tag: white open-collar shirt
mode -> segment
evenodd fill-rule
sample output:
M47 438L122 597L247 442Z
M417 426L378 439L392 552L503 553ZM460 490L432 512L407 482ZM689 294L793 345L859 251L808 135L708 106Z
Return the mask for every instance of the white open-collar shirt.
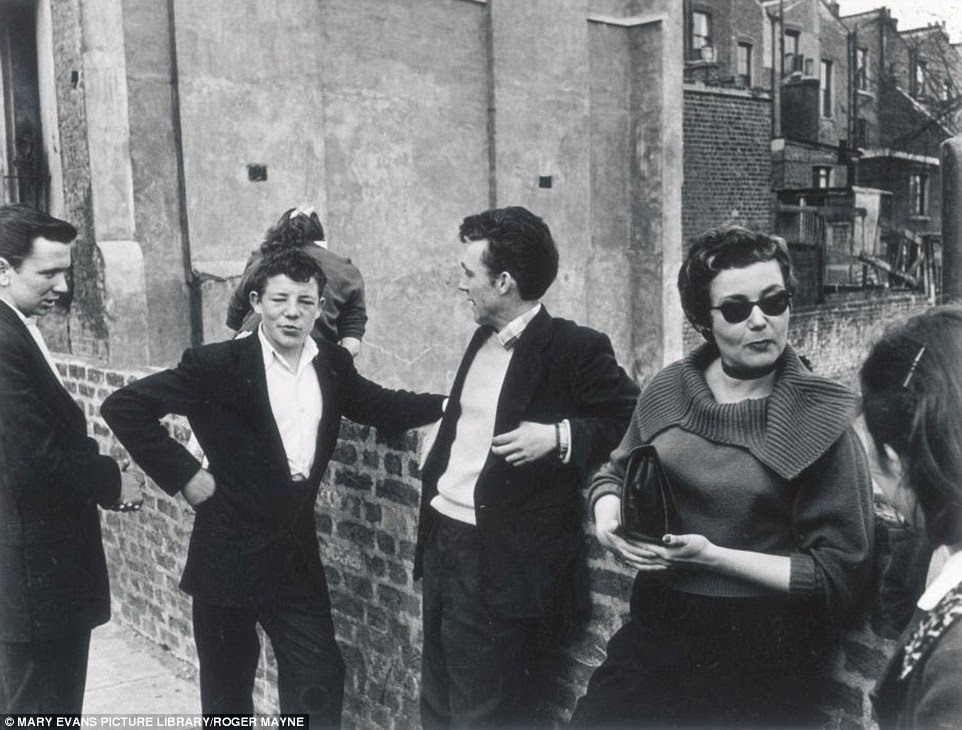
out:
M266 337L261 324L258 331L262 352L271 409L284 446L292 479L298 481L308 479L314 462L317 436L323 409L322 395L313 362L318 354L318 346L309 336L304 344L296 371L276 351Z

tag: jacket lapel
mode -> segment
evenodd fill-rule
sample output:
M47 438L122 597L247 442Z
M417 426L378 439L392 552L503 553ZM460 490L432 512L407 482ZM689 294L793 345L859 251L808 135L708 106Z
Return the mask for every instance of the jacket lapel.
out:
M278 465L278 472L285 474L285 479L289 478L286 454L271 406L267 386L262 348L256 331L243 340L241 347L241 370L243 374L244 390L241 394L242 404L247 403L252 410L252 416L256 423L263 424L263 431L266 439L265 450L271 464Z
M44 399L48 406L57 409L64 420L75 425L78 423L86 431L86 424L83 411L50 368L39 346L21 319L6 302L0 301L0 321L19 336L35 364L31 369L30 375L39 389L46 396Z
M543 351L549 342L552 329L552 320L543 305L541 310L525 328L519 338L505 376L498 403L495 424L495 434L503 433L517 427L527 410L533 396L535 388L542 378L544 368Z
M328 356L327 351L329 345L325 341L317 340L318 352L313 364L317 376L322 398L322 414L318 429L311 475L311 481L319 480L327 464L329 452L344 408L342 402L343 392L336 387L337 378L342 374L333 366L333 359Z
M445 410L432 448L425 460L423 471L423 480L428 481L436 480L446 469L456 430L456 424L461 412L460 399L467 373L478 351L492 332L491 328L483 326L477 329L468 345L455 377Z

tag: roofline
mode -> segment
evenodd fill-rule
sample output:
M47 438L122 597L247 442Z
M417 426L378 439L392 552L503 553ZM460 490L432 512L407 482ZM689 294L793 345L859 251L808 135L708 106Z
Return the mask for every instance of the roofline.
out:
M900 34L921 33L921 32L934 31L945 32L945 28L939 24L932 24L934 25L921 26L914 28L905 29L899 31Z

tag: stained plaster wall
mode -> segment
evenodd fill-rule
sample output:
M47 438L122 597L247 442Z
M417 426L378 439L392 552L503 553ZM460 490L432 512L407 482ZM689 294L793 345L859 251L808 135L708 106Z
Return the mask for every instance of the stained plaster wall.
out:
M561 251L560 276L545 300L549 310L611 332L619 357L637 373L651 372L680 351L680 325L672 287L661 286L664 272L673 277L680 254L680 59L673 58L681 33L681 16L669 17L667 2L601 2L542 0L523 3L463 0L334 0L321 4L300 0L283 0L268 12L256 1L194 3L174 0L174 20L188 234L193 268L203 274L203 339L216 340L228 335L220 324L225 300L247 255L267 226L287 207L306 201L319 208L333 249L351 257L365 274L370 321L359 366L366 374L387 384L443 389L448 386L474 322L456 287L459 273L456 231L462 217L495 205L524 204L549 221ZM267 181L255 183L246 178L250 162L267 165ZM618 88L602 76L613 66L622 69ZM551 177L551 188L539 187L541 177ZM601 118L621 115L614 127Z

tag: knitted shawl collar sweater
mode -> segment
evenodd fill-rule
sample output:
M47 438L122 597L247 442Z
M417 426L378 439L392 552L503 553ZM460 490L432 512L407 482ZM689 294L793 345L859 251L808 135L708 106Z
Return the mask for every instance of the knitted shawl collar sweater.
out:
M718 404L704 379L704 370L719 354L714 345L707 344L661 371L641 395L625 438L591 484L591 505L603 494L620 494L626 463L633 447L654 442L674 486L681 531L700 533L722 546L791 556L790 596L822 601L834 616L848 608L869 570L873 521L871 485L860 444L850 427L859 399L849 388L810 373L789 346L778 363L773 391L769 397ZM711 572L692 569L659 574L658 579L679 590L717 596L764 595L765 588Z
M722 404L717 403L704 378L704 370L719 355L715 347L707 342L691 354L664 369L641 396L636 414L641 437L647 442L669 427L676 426L715 442L744 448L784 479L793 479L825 453L851 424L857 412L858 399L855 393L841 384L812 374L788 345L779 364L773 392L769 397Z

